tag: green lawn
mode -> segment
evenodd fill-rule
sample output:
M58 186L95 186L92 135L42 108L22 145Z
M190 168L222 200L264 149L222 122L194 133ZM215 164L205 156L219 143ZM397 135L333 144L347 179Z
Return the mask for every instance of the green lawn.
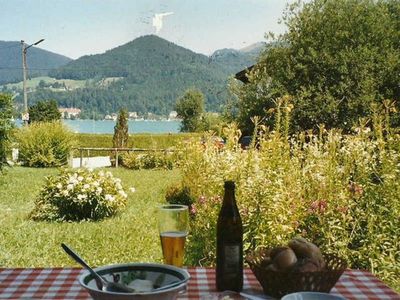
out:
M35 222L28 219L28 214L32 210L35 197L44 181L45 176L57 173L57 169L39 169L15 167L0 176L0 267L35 267L58 266L75 266L76 264L61 250L60 243L63 242L71 246L94 266L106 264L128 262L161 262L162 258L155 215L156 207L164 202L165 188L180 179L179 171L149 170L134 171L122 169L110 169L114 176L121 178L125 190L128 194L128 204L125 211L118 216L100 222L60 223ZM135 193L128 192L131 187L136 189Z

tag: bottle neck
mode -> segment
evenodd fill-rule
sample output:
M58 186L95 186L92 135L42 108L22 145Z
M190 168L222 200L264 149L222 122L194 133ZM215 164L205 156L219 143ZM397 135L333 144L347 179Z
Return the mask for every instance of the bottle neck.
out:
M233 188L226 188L225 191L223 200L223 204L224 206L229 205L236 205L235 196L235 189Z

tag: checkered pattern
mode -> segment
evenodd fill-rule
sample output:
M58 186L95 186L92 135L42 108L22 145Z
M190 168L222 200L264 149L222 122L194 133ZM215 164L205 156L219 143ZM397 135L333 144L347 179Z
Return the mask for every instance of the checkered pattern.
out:
M0 299L91 299L89 295L79 284L77 280L84 270L75 268L67 268L3 269L0 268ZM340 295L348 299L395 299L400 300L400 295L396 293L384 284L370 273L365 271L353 270L347 270L330 293ZM180 300L188 300L201 299L202 296L215 292L215 274L213 269L199 268L187 268L192 278L189 282L187 292L178 298ZM244 275L244 291L248 293L262 295L262 290L259 284L250 270L246 269Z

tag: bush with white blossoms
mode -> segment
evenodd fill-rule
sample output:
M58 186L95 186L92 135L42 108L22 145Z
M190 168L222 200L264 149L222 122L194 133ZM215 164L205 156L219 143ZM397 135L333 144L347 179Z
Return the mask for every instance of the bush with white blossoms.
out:
M35 220L63 221L99 220L111 216L115 214L126 206L127 195L123 189L120 179L113 177L112 173L101 171L94 171L87 169L69 170L65 169L58 175L47 177L44 185L35 201L35 207L31 214L31 218Z

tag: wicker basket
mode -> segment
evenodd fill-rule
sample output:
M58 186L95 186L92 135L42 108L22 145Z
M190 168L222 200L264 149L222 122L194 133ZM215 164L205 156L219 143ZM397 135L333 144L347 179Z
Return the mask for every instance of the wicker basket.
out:
M306 291L323 292L327 293L331 290L347 267L347 263L342 259L334 255L328 254L324 254L326 265L326 269L322 271L310 272L278 271L267 270L262 265L263 257L265 257L265 249L262 249L247 256L246 260L263 289L264 293L267 295L279 298L287 294L302 291Z

